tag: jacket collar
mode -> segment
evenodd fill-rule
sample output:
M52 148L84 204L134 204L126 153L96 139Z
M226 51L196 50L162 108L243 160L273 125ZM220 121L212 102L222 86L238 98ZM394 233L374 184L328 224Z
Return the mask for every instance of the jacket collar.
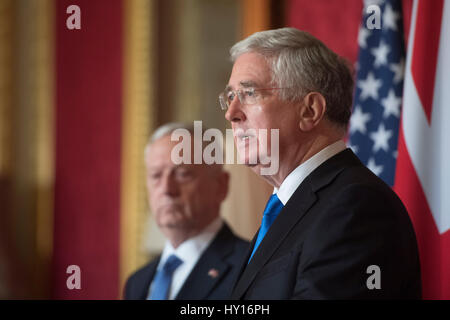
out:
M232 232L225 222L218 234L210 245L202 255L184 283L175 299L178 300L195 300L206 299L210 292L216 285L227 273L232 266L224 259L233 252L234 248L230 246L233 236Z
M251 261L247 264L248 259L255 243L257 234L256 234L248 251L247 256L241 268L241 275L234 288L232 295L232 299L241 299L254 280L258 273L269 260L293 228L300 223L317 200L316 193L321 189L329 185L342 170L349 166L362 164L350 149L346 149L326 161L310 174L300 185L286 204L270 228L254 255Z

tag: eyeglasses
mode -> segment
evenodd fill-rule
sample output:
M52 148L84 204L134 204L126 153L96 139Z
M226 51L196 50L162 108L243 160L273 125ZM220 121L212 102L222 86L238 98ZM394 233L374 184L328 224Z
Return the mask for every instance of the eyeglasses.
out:
M275 90L284 89L286 88L257 88L259 89L251 88L244 88L246 89L230 90L226 90L219 95L219 100L221 109L225 111L227 110L237 95L239 100L242 105L251 105L257 103L258 99L261 95L260 91Z

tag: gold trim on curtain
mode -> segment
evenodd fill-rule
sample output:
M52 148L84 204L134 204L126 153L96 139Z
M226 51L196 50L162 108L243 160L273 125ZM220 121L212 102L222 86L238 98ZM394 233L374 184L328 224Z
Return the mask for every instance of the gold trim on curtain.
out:
M238 234L248 239L251 239L260 225L263 211L267 200L273 190L273 188L248 168L243 165L225 165L226 169L230 172L231 176L230 189L228 197L224 204L223 209L224 215L234 228ZM266 30L270 28L270 0L244 0L241 2L242 18L242 39L258 31ZM227 143L233 143L228 140Z
M0 1L0 213L0 265L2 266L0 272L0 299L15 298L11 282L15 280L11 276L13 268L11 253L10 253L12 245L11 232L6 232L12 229L11 220L12 215L10 198L11 194L12 166L12 142L13 98L12 90L13 82L13 0Z
M53 68L53 44L54 40L53 27L53 0L31 1L4 1L0 4L0 108L0 180L7 195L4 216L8 237L7 267L9 267L9 290L7 294L9 298L48 298L50 294L50 274L53 234L53 189L54 167L53 157L54 143L53 117L54 107Z
M0 177L4 177L11 172L12 158L11 160L12 128L12 98L13 53L13 0L4 0L0 2Z
M36 57L36 98L35 102L37 107L36 122L36 171L37 187L36 210L37 214L36 223L36 237L37 263L35 267L35 281L38 287L44 289L50 295L50 277L53 248L53 218L54 174L54 115L55 111L54 98L54 22L54 8L55 4L53 0L41 0L34 11L37 18L37 35L35 51ZM46 272L46 276L42 278L42 271Z
M249 36L255 32L270 29L271 22L270 19L270 10L271 0L243 0L242 3L243 18L242 25L242 32L243 38Z
M147 198L145 184L144 148L155 121L155 112L151 112L154 99L154 67L153 63L155 50L153 40L155 27L153 23L155 18L153 2L145 0L128 0L124 2L124 24L123 45L124 53L123 76L123 104L122 137L121 195L120 272L120 297L122 297L123 289L127 277L140 266L147 262L148 256L144 249L144 234L146 229L148 214Z
M200 72L201 64L199 50L200 46L200 36L201 32L200 28L205 27L200 25L201 7L202 3L196 0L176 0L176 6L178 7L176 19L178 26L177 41L179 48L176 56L178 60L176 64L178 68L176 71L177 76L173 78L176 86L177 93L175 97L174 118L178 121L187 122L196 119L201 119L201 100L200 96L202 92L200 85Z

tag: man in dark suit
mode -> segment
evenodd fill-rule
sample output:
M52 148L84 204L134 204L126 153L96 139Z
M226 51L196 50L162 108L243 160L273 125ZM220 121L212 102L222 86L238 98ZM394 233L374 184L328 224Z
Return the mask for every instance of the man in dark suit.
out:
M190 139L194 132L193 127L171 123L161 127L156 131L146 149L145 156L147 171L147 186L149 194L149 203L159 228L168 239L161 255L135 273L129 278L125 287L125 299L149 299L154 300L177 299L184 300L207 299L228 299L237 276L238 267L248 247L248 243L234 235L230 228L219 216L220 206L227 194L229 175L219 163L210 165L186 163L177 164L172 157L172 151L179 141L171 141L171 134L178 129L190 136L183 138Z
M234 45L230 52L234 66L226 89L219 97L221 106L235 133L235 143L242 161L274 187L274 191L264 212L261 226L250 246L232 294L232 299L374 299L408 298L416 299L421 297L421 280L417 245L414 231L407 212L402 203L391 189L363 165L351 150L346 148L344 140L351 112L353 81L351 73L345 62L321 42L309 34L293 28L285 28L256 33ZM267 140L255 133L262 130L277 131L276 136L266 132ZM267 170L275 165L278 170ZM270 163L259 159L271 159Z

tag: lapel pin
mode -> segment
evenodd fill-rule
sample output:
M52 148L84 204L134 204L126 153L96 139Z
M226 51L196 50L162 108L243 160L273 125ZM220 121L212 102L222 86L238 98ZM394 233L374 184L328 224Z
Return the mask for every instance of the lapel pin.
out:
M208 271L208 276L210 276L212 278L217 278L219 274L219 271L217 269L213 268Z

